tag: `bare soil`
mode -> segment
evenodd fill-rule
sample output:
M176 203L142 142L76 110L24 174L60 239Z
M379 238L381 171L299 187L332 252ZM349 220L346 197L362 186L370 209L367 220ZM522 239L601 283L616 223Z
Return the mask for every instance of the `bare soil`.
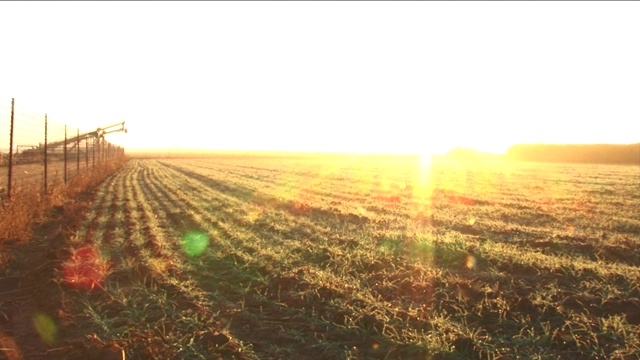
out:
M66 306L55 270L68 255L68 244L66 240L66 232L76 227L83 219L83 215L89 207L93 192L88 191L60 206L53 208L47 215L45 221L37 225L31 240L26 243L4 243L4 257L0 271L0 358L13 359L47 359L56 358L79 359L121 359L120 351L105 344L93 341L84 337ZM36 325L38 318L52 319L54 325L48 329ZM47 343L47 333L54 337L55 342Z

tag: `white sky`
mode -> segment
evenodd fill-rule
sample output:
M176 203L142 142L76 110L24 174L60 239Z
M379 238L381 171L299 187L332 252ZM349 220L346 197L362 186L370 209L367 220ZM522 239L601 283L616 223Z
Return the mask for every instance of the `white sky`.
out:
M24 112L47 113L51 119L90 129L124 120L129 130L124 144L129 148L185 148L381 152L441 152L458 145L499 152L516 143L640 143L640 2L174 2L0 2L0 101L14 97Z

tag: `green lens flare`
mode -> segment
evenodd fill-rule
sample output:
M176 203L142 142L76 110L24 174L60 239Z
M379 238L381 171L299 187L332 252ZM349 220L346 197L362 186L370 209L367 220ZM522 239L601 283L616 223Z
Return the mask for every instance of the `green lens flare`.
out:
M184 249L188 256L199 256L204 252L208 245L209 241L207 235L203 233L193 231L195 232L189 232L184 236L182 244Z
M33 322L36 330L43 341L50 345L54 343L56 338L57 332L57 327L53 319L47 315L42 313L37 313L34 317Z

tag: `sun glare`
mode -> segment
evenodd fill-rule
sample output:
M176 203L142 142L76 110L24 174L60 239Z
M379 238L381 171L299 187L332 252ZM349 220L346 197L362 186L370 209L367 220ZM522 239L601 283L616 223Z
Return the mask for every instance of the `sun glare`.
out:
M421 154L420 155L420 163L422 167L430 167L432 163L432 160L433 154L429 153L423 153Z
M444 155L456 146L441 143L439 144L431 144L430 146L422 147L419 153L421 165L424 167L427 167L431 166L432 162L434 156L440 156Z

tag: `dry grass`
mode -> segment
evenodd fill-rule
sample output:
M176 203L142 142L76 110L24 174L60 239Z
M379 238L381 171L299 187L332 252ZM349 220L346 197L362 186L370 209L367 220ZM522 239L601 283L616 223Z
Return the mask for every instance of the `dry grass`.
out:
M62 182L50 184L47 193L43 193L40 184L34 183L17 188L10 199L1 199L0 212L0 267L3 263L3 244L10 242L22 243L31 238L34 225L38 222L44 220L48 211L67 202L79 193L96 186L120 167L125 161L115 161L105 166L98 167L91 172L81 173L70 180L66 185Z

